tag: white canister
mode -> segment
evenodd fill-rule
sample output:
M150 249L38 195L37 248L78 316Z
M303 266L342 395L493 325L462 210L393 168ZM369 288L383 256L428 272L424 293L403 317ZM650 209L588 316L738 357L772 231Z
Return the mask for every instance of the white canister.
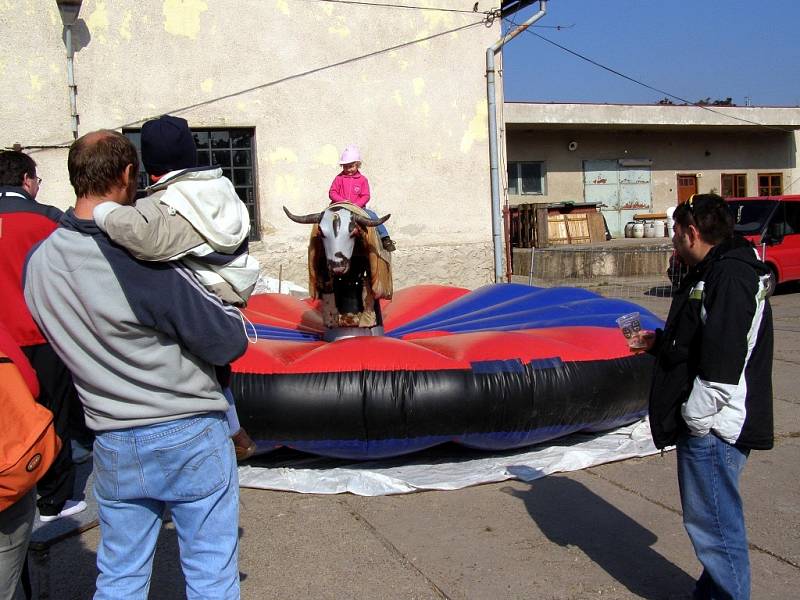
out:
M645 224L644 229L644 238L652 238L656 237L656 227L655 222L651 221Z
M633 228L635 224L634 220L627 223L626 224L624 230L624 237L629 238L633 237Z
M632 238L644 238L644 223L636 222L632 229Z

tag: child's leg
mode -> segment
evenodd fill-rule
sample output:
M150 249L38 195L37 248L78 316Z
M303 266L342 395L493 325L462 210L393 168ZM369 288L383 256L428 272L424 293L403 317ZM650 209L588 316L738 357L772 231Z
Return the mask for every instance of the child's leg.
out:
M384 224L382 224L376 227L377 233L381 239L390 237L388 231ZM365 207L364 209L367 214L371 217L376 219L380 217L375 212L370 209Z
M225 414L229 427L232 436L236 434L241 428L236 409L233 395L229 387L223 388L223 393L228 402L229 406Z
M229 387L223 387L223 393L229 404L229 406L225 414L230 430L231 437L235 450L237 461L245 460L253 455L256 450L256 445L241 425L239 421L232 393Z

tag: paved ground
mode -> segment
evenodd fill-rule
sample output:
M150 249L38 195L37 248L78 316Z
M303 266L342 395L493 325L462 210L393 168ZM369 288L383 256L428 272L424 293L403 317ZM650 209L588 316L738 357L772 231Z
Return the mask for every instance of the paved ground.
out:
M320 496L242 489L240 566L243 599L297 598L470 598L481 599L686 598L700 569L682 527L675 472L674 452L540 479L532 483L506 482L447 492L427 492L391 497ZM752 454L742 481L752 553L754 600L797 598L800 585L800 398L797 377L800 355L800 289L794 287L774 297L776 348L774 371L776 431L776 449ZM55 544L51 551L51 598L91 598L95 574L94 563L98 532L96 528ZM156 599L184 598L175 531L167 525L162 533L150 597ZM645 297L635 300L664 316L669 300Z

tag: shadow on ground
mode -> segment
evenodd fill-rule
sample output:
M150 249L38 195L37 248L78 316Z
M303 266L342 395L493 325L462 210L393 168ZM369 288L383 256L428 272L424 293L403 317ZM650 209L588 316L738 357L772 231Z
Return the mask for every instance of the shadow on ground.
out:
M633 594L651 600L664 600L690 597L694 584L693 578L652 548L657 540L656 535L578 482L565 477L549 476L532 482L526 492L504 487L504 491L522 500L532 518L541 530L552 542L564 547L573 546L579 548L588 557Z

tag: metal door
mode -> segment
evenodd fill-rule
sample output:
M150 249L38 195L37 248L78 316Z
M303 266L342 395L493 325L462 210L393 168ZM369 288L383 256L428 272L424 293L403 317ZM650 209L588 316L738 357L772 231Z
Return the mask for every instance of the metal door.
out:
M584 178L584 194L586 202L602 203L601 211L606 220L609 231L613 237L624 237L624 226L636 213L649 212L651 206L650 167L645 165L637 166L622 165L620 160L612 159L610 160L587 160L583 162Z

